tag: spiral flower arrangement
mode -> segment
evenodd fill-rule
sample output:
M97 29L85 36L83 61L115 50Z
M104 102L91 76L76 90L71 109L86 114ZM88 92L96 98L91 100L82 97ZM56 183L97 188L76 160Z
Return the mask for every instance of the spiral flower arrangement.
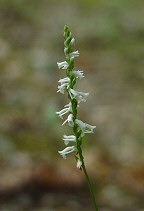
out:
M84 72L81 70L75 70L74 67L74 62L75 58L79 56L79 53L77 49L77 51L73 51L75 40L72 36L72 34L68 26L64 26L64 51L66 60L62 62L57 62L58 68L66 71L66 77L59 80L58 83L59 83L57 92L58 92L62 94L68 93L67 94L69 100L69 104L65 105L63 109L55 113L62 119L67 113L67 117L62 124L62 125L67 124L71 127L73 128L73 134L71 135L63 135L63 139L64 143L67 147L62 150L57 152L62 156L65 160L67 155L71 153L75 153L75 158L77 163L77 167L83 171L86 177L89 187L91 194L92 199L94 204L95 210L98 210L96 203L93 189L85 166L84 159L82 152L82 141L85 134L89 133L93 133L93 131L96 127L89 124L85 123L77 118L77 109L79 106L81 102L86 102L87 96L88 98L89 93L82 92L78 91L75 90L74 87L77 81L77 79L82 79L84 76Z

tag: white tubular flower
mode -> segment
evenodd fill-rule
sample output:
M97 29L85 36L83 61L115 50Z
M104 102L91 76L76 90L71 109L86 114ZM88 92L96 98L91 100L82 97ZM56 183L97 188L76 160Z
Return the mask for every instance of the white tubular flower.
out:
M58 116L62 119L63 119L63 115L64 115L69 112L71 111L71 103L68 104L63 107L65 108L60 111L59 111L55 113L59 115Z
M57 62L58 68L61 69L59 68L66 69L67 69L69 65L67 65L69 64L65 61L61 62Z
M70 43L71 43L72 46L75 42L75 40L76 39L72 38Z
M97 126L93 126L85 123L80 120L76 119L76 123L78 124L81 129L83 133L83 135L86 133L93 133L93 131L96 127Z
M66 77L64 78L59 80L58 82L62 84L64 83L68 83L70 80L70 78Z
M63 150L62 151L58 151L61 156L65 159L66 159L66 155L76 151L76 150L75 146L71 146L67 147Z
M63 138L63 140L66 146L67 145L70 143L68 142L76 142L76 136L72 135L66 136L68 135L64 135Z
M78 50L76 51L75 51L69 54L70 58L74 58L79 56L79 54Z
M78 103L82 102L86 102L86 97L90 94L88 93L80 92L73 90L75 89L70 89L69 93L72 98L74 98L78 100Z
M71 102L70 102L63 107L69 107L71 111L71 105L72 107Z
M69 87L70 80L68 77L61 79L57 82L61 83L62 84L58 86L58 91L56 92L59 92L63 94L64 94L65 89L68 89Z
M82 163L80 159L78 159L77 162L77 168L81 169L80 168L82 167Z
M71 74L75 76L75 77L80 79L84 77L84 75L83 71L79 70L75 70L71 71Z
M71 127L75 126L74 125L73 118L73 114L69 114L67 119L63 122L62 126L67 122L69 123L67 124Z

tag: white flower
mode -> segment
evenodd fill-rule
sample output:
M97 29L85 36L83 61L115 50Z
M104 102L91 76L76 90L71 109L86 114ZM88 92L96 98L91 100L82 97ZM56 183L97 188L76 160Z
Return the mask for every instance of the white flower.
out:
M66 155L70 153L77 151L76 150L75 146L70 146L68 147L67 147L63 150L62 151L58 151L61 156L65 159L66 159Z
M65 77L65 78L59 80L58 82L60 82L62 84L70 81L70 78L69 77Z
M64 115L69 112L71 111L71 103L68 104L63 107L65 108L60 111L59 111L55 113L59 115L58 116L62 119L63 119L63 115Z
M76 119L76 123L78 124L82 131L83 135L86 133L93 133L93 131L96 127L97 126L93 126L85 123L80 120Z
M75 89L70 89L69 95L70 93L71 98L76 98L78 101L78 103L83 102L81 101L86 102L86 97L90 94L88 93L80 92L73 90Z
M79 54L78 50L76 51L75 51L69 54L70 58L74 58L79 56Z
M59 92L63 94L64 94L65 89L67 88L68 89L69 88L70 78L66 77L67 78L60 79L58 82L62 84L58 86L58 91L56 92Z
M75 40L76 39L72 38L70 43L71 43L72 46L75 42Z
M69 65L67 65L69 64L65 61L61 62L57 62L58 68L61 69L59 68L66 69L67 69Z
M75 70L71 71L71 74L75 76L77 76L75 77L80 79L84 77L83 73L84 75L83 71L79 70Z
M73 127L74 125L73 118L73 114L69 114L67 119L63 122L62 127L67 121L69 125L69 126Z
M64 135L63 138L65 145L68 145L70 141L71 142L76 142L76 136L72 135L66 136L68 135Z
M82 165L82 163L80 159L78 159L77 162L77 168L79 168L80 169Z

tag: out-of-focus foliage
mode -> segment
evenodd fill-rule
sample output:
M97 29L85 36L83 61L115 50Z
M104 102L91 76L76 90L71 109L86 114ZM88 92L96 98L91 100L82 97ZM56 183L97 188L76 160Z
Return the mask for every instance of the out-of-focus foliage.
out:
M69 25L76 40L76 47L80 52L80 56L76 62L76 67L84 69L86 78L80 81L77 89L91 92L86 104L83 103L79 112L80 118L84 121L93 123L97 128L93 137L86 137L84 145L86 146L85 151L87 164L95 182L99 187L97 191L98 201L102 206L110 207L114 210L118 209L123 210L132 210L132 206L137 210L141 210L143 205L142 197L144 193L144 134L143 130L144 120L144 61L143 57L144 53L144 1L140 0L136 1L132 0L130 1L118 0L112 1L100 0L96 1L92 0L57 1L53 0L46 1L22 0L0 0L0 36L0 165L3 170L0 174L0 190L8 190L11 184L18 184L29 173L11 174L20 179L13 183L14 180L8 176L11 172L16 172L17 166L24 165L26 169L31 169L33 165L37 165L37 160L44 159L48 162L62 162L60 157L56 152L64 146L61 140L62 134L69 132L67 127L61 127L61 122L54 113L67 103L65 97L56 93L58 79L64 75L63 72L57 69L56 62L60 61L64 58L63 51L63 28L65 24ZM74 160L68 160L69 165L74 165ZM20 160L18 164L16 160Z

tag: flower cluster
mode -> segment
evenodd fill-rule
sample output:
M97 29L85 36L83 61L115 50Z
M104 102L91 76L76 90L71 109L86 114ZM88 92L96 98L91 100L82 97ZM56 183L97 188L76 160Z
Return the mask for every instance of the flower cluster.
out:
M65 145L72 143L72 146L67 146L64 150L60 151L58 151L61 156L65 159L67 154L74 152L75 152L75 156L77 163L77 168L81 168L83 164L83 159L81 147L82 141L82 137L87 133L93 133L94 128L97 126L93 126L85 123L78 119L77 118L77 108L81 102L86 102L87 97L90 93L80 92L75 90L74 87L75 84L77 79L81 79L85 76L82 70L74 70L74 59L79 56L79 52L77 51L73 51L73 47L75 42L75 40L72 36L68 26L64 26L64 52L66 57L66 61L61 62L57 62L58 68L61 69L66 70L66 77L59 80L58 83L59 83L57 92L64 94L65 92L69 95L68 96L70 102L66 105L64 107L61 111L56 112L56 113L59 117L63 119L63 116L67 114L67 118L64 121L62 125L68 123L69 126L73 128L74 135L64 135L63 138Z

